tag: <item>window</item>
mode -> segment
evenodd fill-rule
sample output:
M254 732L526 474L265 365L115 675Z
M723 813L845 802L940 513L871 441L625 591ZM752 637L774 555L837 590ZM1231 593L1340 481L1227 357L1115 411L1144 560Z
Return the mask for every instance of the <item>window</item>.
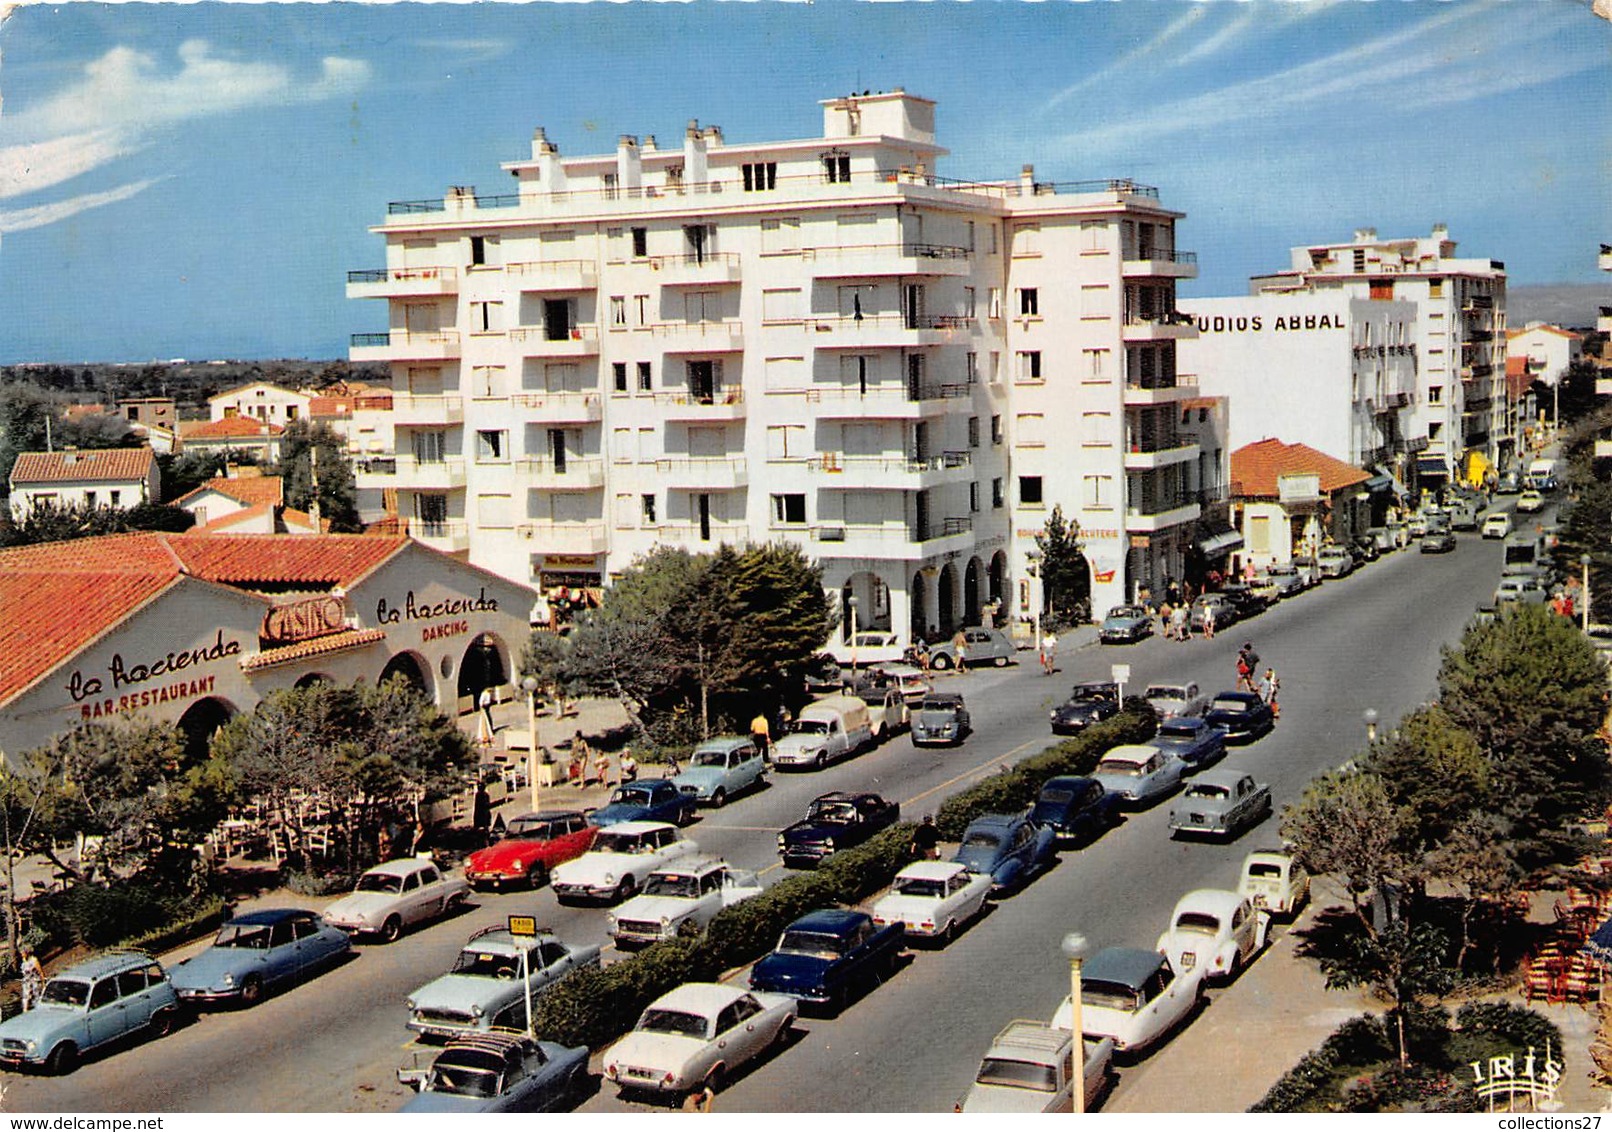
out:
M1112 414L1104 412L1102 413L1086 413L1082 415L1082 444L1088 446L1111 446L1113 442L1112 423Z
M1431 405L1442 404L1442 386L1432 386L1428 388L1427 397L1427 403Z
M1005 506L1004 481L1000 476L992 479L992 503L993 509L1000 509Z
M614 327L626 327L626 300L624 296L610 296L610 323Z
M773 520L775 524L785 525L796 524L804 524L806 520L805 495L801 493L790 493L788 494L772 494L771 499Z
M1035 256L1040 255L1040 225L1036 223L1016 225L1013 230L1013 240L1012 255L1016 257Z
M768 460L788 460L805 459L813 454L807 442L807 427L803 425L774 425L767 428L768 452Z
M850 159L848 154L840 153L823 154L824 178L827 183L850 183Z
M1044 415L1037 413L1020 413L1016 418L1015 444L1019 447L1043 447L1045 443L1044 428Z
M479 266L486 264L485 237L478 235L469 237L470 255L470 265Z
M764 322L792 322L802 320L805 310L802 291L798 288L765 289L762 294L763 306L762 318Z
M971 513L977 513L981 510L980 503L980 495L978 482L969 482L969 507Z
M632 462L633 438L633 430L629 428L615 428L612 434L612 458L615 463L628 463Z
M641 516L643 524L649 526L655 525L657 521L657 509L656 505L657 497L654 493L643 493L641 497Z
M503 430L477 430L477 462L502 462L508 459L507 432Z
M967 220L965 232L965 246L968 251L972 253L976 248L976 222Z
M1021 288L1019 292L1020 304L1020 316L1033 317L1039 316L1038 288Z
M1083 220L1080 225L1081 235L1081 250L1085 252L1100 252L1105 250L1105 246L1107 226L1106 222L1093 220Z
M802 389L807 383L807 373L804 357L771 357L765 359L764 366L766 387L770 389Z
M1001 414L996 414L991 417L991 440L993 445L1001 445L1004 439L1003 420Z
M632 227L631 235L632 254L634 258L644 258L648 256L647 243L647 227Z
M1429 282L1429 298L1439 298L1443 297L1444 287L1444 281L1441 279L1431 279Z
M641 361L636 364L639 390L647 392L652 390L652 384L651 363L647 361Z
M1101 382L1108 380L1110 371L1110 357L1111 351L1102 349L1083 350L1086 361L1086 376L1088 381Z
M114 489L109 491L109 505L113 507L120 507L121 493L119 490Z
M1019 480L1019 501L1022 507L1040 507L1044 505L1043 488L1043 480L1041 476L1020 475Z
M1268 516L1250 516L1247 523L1248 539L1248 550L1252 553L1268 553L1270 549L1270 522Z
M619 195L619 179L617 173L604 173L603 178L603 189L605 199L612 200L617 199Z
M965 373L967 384L972 386L978 382L978 357L976 352L968 351L965 355Z
M472 301L470 305L471 332L492 332L501 329L502 303L491 301Z
M967 429L968 445L971 448L980 448L980 418L977 416L973 416L968 419Z
M625 362L614 362L612 366L613 387L615 392L624 393L628 391L628 383L627 366Z
M976 316L976 288L972 286L964 286L964 317L972 319Z
M744 192L772 190L776 187L776 178L777 166L776 162L759 162L755 163L746 163L741 167Z
M1017 364L1017 378L1022 381L1042 381L1041 351L1021 351L1016 354Z
M988 318L997 319L1001 318L1001 293L999 288L991 287L988 291Z
M1084 476L1083 481L1085 508L1097 510L1107 510L1112 508L1112 476Z
M650 322L649 314L650 310L650 296L646 294L634 295L634 309L638 326L647 326Z

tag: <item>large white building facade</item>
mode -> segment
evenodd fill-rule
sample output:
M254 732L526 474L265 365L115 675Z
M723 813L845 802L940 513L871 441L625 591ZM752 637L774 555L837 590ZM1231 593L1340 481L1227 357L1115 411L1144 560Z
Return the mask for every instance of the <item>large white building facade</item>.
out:
M1035 540L1055 504L1082 525L1099 608L1180 567L1199 510L1188 486L1197 451L1175 438L1176 402L1196 392L1175 386L1175 342L1195 331L1174 313L1174 281L1196 273L1192 257L1174 250L1175 221L1152 189L1125 181L1040 184L1029 167L1008 182L965 182L936 177L935 103L899 91L825 100L821 138L729 146L718 128L690 123L675 149L623 135L614 153L565 159L539 129L529 159L506 163L516 191L496 197L457 187L438 199L390 204L385 223L386 267L349 273L348 295L385 301L389 330L354 336L352 359L390 364L395 451L366 459L358 488L383 491L415 537L525 584L592 589L656 544L711 550L721 543L793 541L821 563L849 624L926 635L977 622L994 601L1004 617L1030 615L1027 577Z
M1406 437L1417 453L1417 473L1424 484L1467 477L1477 480L1514 453L1514 440L1505 432L1506 280L1504 264L1497 260L1455 257L1456 245L1443 225L1435 225L1427 237L1379 239L1374 229L1357 230L1352 241L1292 248L1289 269L1253 278L1251 293L1304 290L1335 290L1359 299L1411 302L1416 307L1414 344L1417 369L1416 394Z

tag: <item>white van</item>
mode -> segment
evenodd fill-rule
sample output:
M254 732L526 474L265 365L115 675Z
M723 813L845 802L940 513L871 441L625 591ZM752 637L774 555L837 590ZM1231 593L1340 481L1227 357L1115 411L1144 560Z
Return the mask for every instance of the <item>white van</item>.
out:
M819 699L802 708L799 717L787 726L784 734L773 744L772 761L780 769L808 768L819 769L831 762L854 754L873 743L868 705L858 696L838 695Z

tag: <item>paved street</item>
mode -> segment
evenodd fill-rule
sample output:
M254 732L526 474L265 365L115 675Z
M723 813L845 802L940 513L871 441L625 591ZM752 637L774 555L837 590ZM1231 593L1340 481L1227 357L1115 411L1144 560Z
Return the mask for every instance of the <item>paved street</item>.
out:
M1249 638L1282 679L1283 718L1276 733L1228 759L1271 783L1280 808L1318 771L1348 758L1363 742L1362 711L1373 706L1389 722L1430 695L1441 645L1453 640L1498 576L1499 544L1464 535L1454 555L1395 554L1206 642L1149 641L1128 649L1091 647L1065 654L1053 680L1031 663L941 679L967 695L978 731L960 750L915 750L905 736L853 761L816 774L776 775L767 791L705 816L689 830L702 846L747 869L773 867L775 831L799 816L809 798L831 788L870 787L902 801L905 815L918 817L963 783L1051 742L1044 711L1076 680L1105 676L1114 660L1132 664L1132 690L1163 676L1194 678L1212 691L1232 685L1235 648ZM962 1094L990 1037L1013 1017L1047 1018L1068 984L1057 941L1073 926L1085 930L1093 945L1151 946L1177 897L1192 886L1231 886L1247 849L1276 840L1270 823L1229 846L1171 843L1158 806L1062 862L967 931L946 952L923 951L887 986L833 1021L807 1020L795 1045L727 1088L718 1103L724 1111L944 1111ZM14 1078L7 1099L15 1109L248 1110L390 1110L405 1099L393 1072L411 1059L402 1003L408 992L443 971L471 929L529 909L569 940L602 939L606 914L595 908L562 908L545 892L480 898L478 908L386 947L364 946L346 967L243 1012L209 1015L172 1037L93 1062L68 1079ZM1124 1071L1111 1105L1133 1111L1191 1108L1144 1067ZM584 1106L585 1112L627 1109L608 1087Z

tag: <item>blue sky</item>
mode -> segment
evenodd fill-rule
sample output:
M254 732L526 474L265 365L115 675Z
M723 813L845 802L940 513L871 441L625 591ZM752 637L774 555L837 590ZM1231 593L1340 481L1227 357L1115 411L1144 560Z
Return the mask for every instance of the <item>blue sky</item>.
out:
M610 151L621 132L678 139L688 118L721 125L730 143L818 135L821 97L896 86L938 100L939 140L952 151L938 171L954 177L1007 178L1029 161L1044 181L1126 176L1160 187L1164 202L1187 213L1177 241L1200 254L1200 279L1182 289L1191 296L1242 293L1250 274L1286 265L1290 245L1347 239L1356 226L1407 237L1447 222L1461 254L1505 260L1514 286L1600 283L1607 303L1612 286L1595 268L1599 242L1612 240L1612 26L1583 0L1340 0L1333 2L1126 0L1116 3L691 3L682 4L196 5L68 5L19 8L0 29L0 362L345 355L348 334L384 325L378 305L344 299L345 271L383 263L381 240L368 232L391 200L434 196L454 183L507 192L499 162L524 157L538 124L567 156Z

